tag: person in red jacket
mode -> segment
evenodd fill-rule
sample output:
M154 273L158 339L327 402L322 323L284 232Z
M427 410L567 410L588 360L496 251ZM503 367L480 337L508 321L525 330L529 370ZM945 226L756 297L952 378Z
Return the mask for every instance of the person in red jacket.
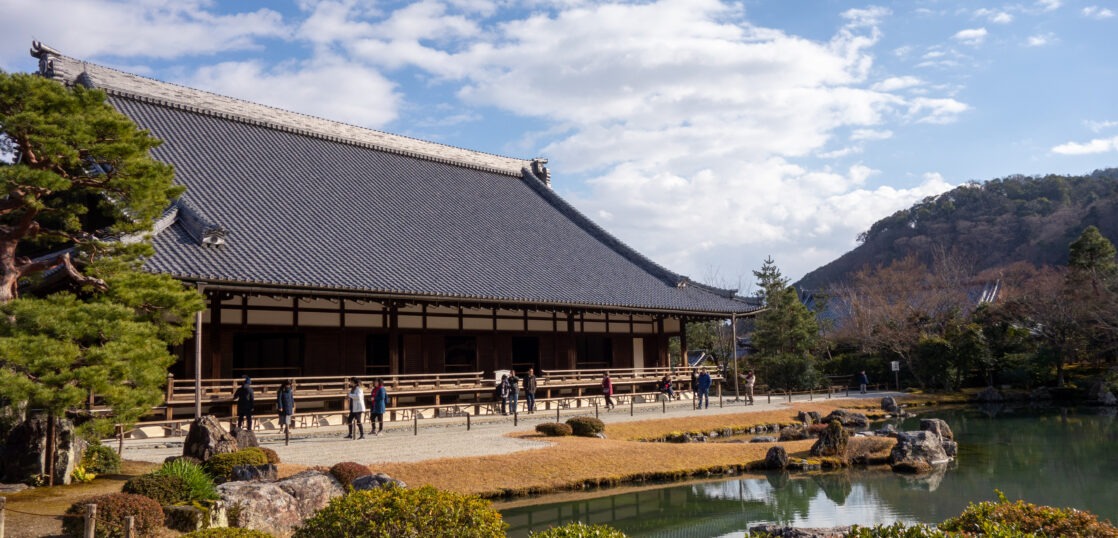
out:
M604 376L601 384L607 410L611 409L615 406L611 398L613 391L613 385L607 371Z

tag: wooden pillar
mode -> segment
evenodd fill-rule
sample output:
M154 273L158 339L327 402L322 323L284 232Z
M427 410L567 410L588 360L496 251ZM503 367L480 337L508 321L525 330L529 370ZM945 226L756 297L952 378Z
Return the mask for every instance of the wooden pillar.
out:
M567 312L567 319L568 342L567 355L567 364L566 369L575 369L577 366L577 345L576 336L574 330L574 316L573 312Z
M213 292L209 294L210 300L210 331L209 335L210 359L210 373L211 378L221 378L221 352L222 344L221 340L222 332L222 323L221 292Z
M681 362L681 366L688 367L687 359L688 345L687 339L686 324L685 319L681 317L679 321L680 329L680 340Z
M401 374L399 360L400 352L399 347L398 320L397 305L393 302L388 302L384 305L388 312L389 357L390 363L390 374L397 375Z
M658 316L656 319L656 330L657 356L658 366L663 367L668 367L670 363L668 340L664 332L664 322L663 317Z

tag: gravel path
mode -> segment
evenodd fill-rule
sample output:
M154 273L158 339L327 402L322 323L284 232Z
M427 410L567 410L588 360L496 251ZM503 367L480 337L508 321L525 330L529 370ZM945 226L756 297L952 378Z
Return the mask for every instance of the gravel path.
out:
M336 426L294 431L289 445L285 446L282 437L270 432L257 434L262 446L276 450L283 462L307 465L330 465L342 461L356 461L364 463L410 462L449 457L462 457L503 454L549 446L547 442L511 438L506 434L517 431L530 431L538 423L555 421L555 411L519 415L519 425L514 426L512 417L486 417L472 419L471 430L467 432L465 418L421 419L417 435L413 433L413 423L388 423L382 436L368 436L363 440L344 439L346 427ZM619 407L599 415L605 423L685 417L701 414L727 414L776 410L788 404L787 399L769 404L759 397L756 405L748 406L726 400L723 407L718 407L718 400L712 400L712 408L694 411L689 400L670 403L665 414L660 404L643 404L636 406L633 417L628 407ZM182 438L125 440L123 458L130 460L161 462L168 456L182 455ZM594 414L593 408L562 410L562 420L578 415ZM865 395L873 399L900 394L881 392ZM807 395L793 397L796 403L808 402ZM850 400L860 395L852 394Z

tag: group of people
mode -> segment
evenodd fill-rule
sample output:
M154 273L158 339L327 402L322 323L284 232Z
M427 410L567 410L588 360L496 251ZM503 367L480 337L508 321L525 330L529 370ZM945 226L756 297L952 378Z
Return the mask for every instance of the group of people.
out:
M502 374L501 380L496 383L494 397L500 401L502 415L518 412L520 390L524 391L527 413L531 414L535 412L535 403L537 388L537 379L534 373L534 368L529 368L524 378L517 377L515 369L508 374Z
M347 418L348 434L345 438L354 439L354 425L357 427L358 439L364 439L365 435L363 426L365 413L367 408L363 389L359 380L354 377L347 380L347 397L350 412ZM253 416L255 404L255 392L251 378L246 376L233 396L237 411L237 428L253 429ZM295 412L295 401L292 380L285 380L277 391L276 404L279 425L282 433L289 434L292 418ZM371 434L380 435L383 431L384 422L383 418L388 402L387 391L382 380L378 378L374 381L369 410L370 414Z
M364 439L365 435L363 426L366 409L365 398L361 383L357 378L353 377L349 381L349 391L347 395L350 411L346 421L348 428L348 433L344 438L351 439ZM384 414L386 410L388 401L387 391L382 379L378 378L374 381L371 399L371 405L369 409L370 419L370 433L379 436L383 432L384 422ZM354 432L355 424L358 431L359 437L355 437Z

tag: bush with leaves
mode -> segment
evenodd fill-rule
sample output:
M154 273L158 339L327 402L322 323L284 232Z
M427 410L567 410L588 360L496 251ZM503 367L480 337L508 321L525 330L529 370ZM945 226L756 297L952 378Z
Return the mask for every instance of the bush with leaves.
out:
M902 523L895 523L890 525L877 525L873 527L861 527L856 525L846 534L846 538L947 538L948 534L932 526L921 524L909 526Z
M353 538L368 538L390 536L419 536L434 538L491 538L504 537L506 524L490 502L474 496L439 490L429 486L416 489L406 489L392 485L387 488L352 492L342 497L333 498L328 505L306 521L293 535L297 538L316 538L326 536L345 536Z
M329 471L344 487L349 485L357 478L371 474L371 470L367 466L352 462L340 462L331 467Z
M182 538L273 538L273 535L266 532L251 529L233 528L213 528L194 531L186 535Z
M257 448L247 448L232 453L216 454L204 463L203 468L215 481L228 481L232 474L233 467L244 465L264 465L268 463L267 458L264 452Z
M188 493L185 482L182 478L172 475L163 475L147 474L129 479L123 486L122 491L131 494L142 495L151 499L163 506L169 506L184 503L189 501Z
M121 463L121 459L118 453L110 447L94 443L89 445L86 449L83 455L82 464L86 471L96 474L101 475L116 473L120 470Z
M1099 521L1098 517L1089 512L1068 508L1060 508L1033 505L1020 500L1010 503L1001 491L996 491L998 502L989 502L971 503L963 513L940 524L941 530L965 533L984 533L984 527L993 524L1023 533L1033 533L1048 536L1065 536L1118 537L1118 529L1107 521Z
M572 427L570 425L562 423L540 423L535 428L535 432L550 436L567 436L572 435L573 431Z
M627 538L626 534L611 527L606 525L589 525L585 524L580 521L576 521L559 527L554 527L544 531L530 533L530 538Z
M184 490L185 502L199 502L210 501L219 499L214 482L210 475L205 472L201 466L186 458L180 458L165 463L152 474L158 476L178 477L182 481Z
M269 464L276 464L280 463L280 458L277 452L269 448L259 447L259 448L265 455Z
M63 517L63 531L76 536L83 536L85 507L89 504L97 505L96 519L100 522L96 527L95 537L100 538L118 538L124 536L124 528L127 516L134 516L134 529L139 536L152 536L164 523L164 513L159 503L145 496L126 493L115 493L84 499L70 506Z
M576 416L567 420L566 424L570 426L574 435L588 437L594 437L604 431L605 425L602 421L596 418L587 416Z

